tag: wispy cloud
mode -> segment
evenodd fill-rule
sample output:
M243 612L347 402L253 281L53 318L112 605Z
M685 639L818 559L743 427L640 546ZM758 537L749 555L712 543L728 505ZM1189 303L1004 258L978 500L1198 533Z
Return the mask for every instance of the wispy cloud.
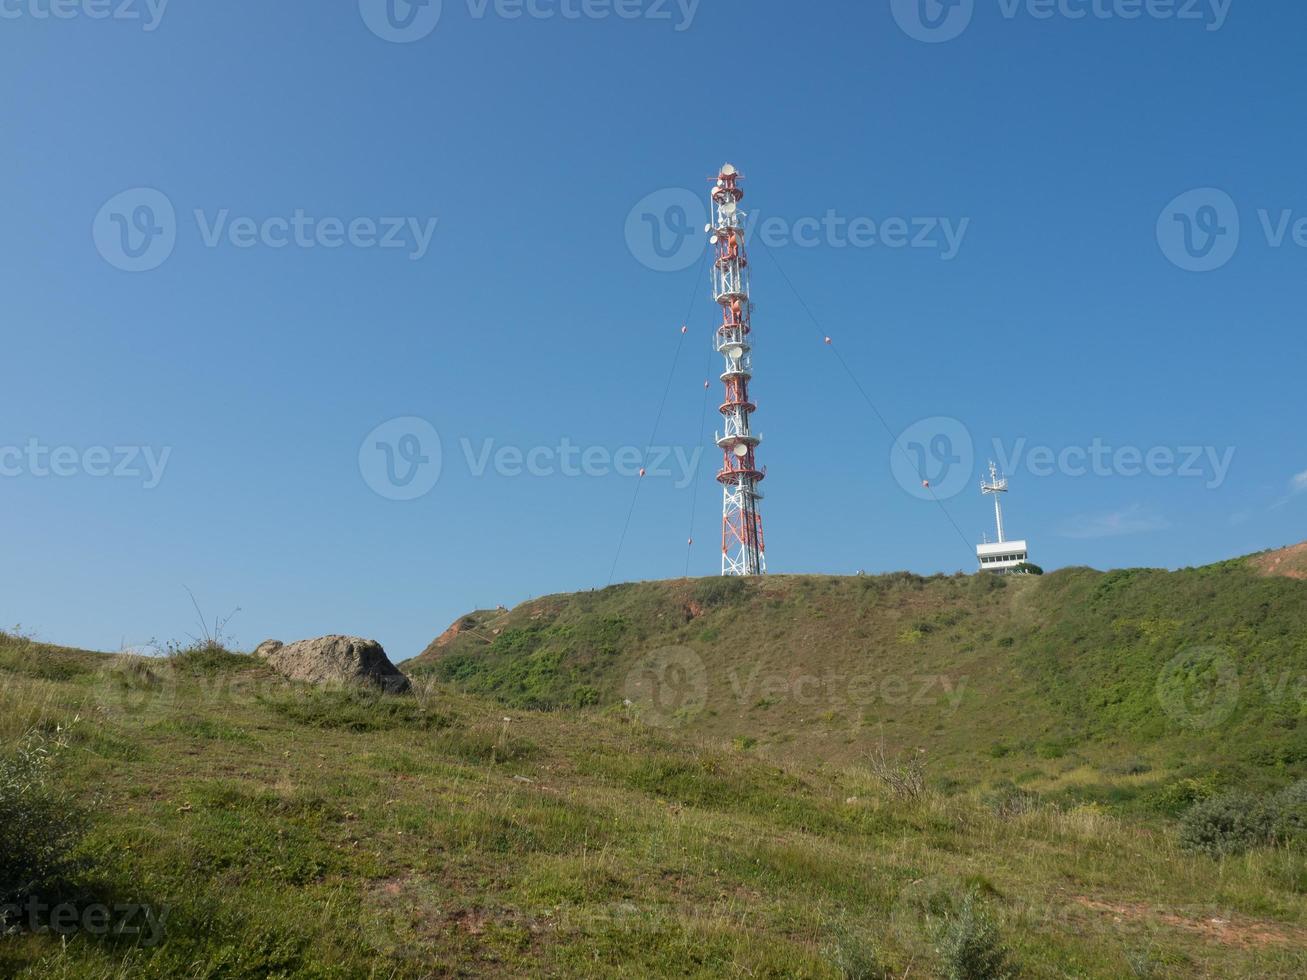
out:
M1078 539L1089 539L1115 537L1149 532L1164 529L1170 526L1169 521L1160 516L1146 513L1140 504L1135 504L1123 509L1100 514L1082 514L1070 519L1058 534L1064 537Z
M1290 477L1289 482L1288 492L1270 505L1270 509L1274 510L1284 506L1295 497L1307 492L1307 470Z

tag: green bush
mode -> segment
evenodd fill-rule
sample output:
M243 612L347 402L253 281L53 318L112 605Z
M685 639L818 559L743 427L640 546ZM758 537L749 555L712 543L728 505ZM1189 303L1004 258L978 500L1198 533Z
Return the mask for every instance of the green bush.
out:
M68 893L87 868L87 862L78 853L88 821L85 811L70 796L55 787L52 770L54 759L66 743L58 736L54 739L35 731L28 733L8 756L0 758L0 831L3 835L3 846L0 850L0 905L19 904L33 898L49 904Z
M705 607L710 607L726 605L739 601L746 594L747 584L745 578L735 577L715 577L698 580L694 588L694 598Z
M1179 817L1196 804L1218 794L1217 778L1213 775L1207 775L1200 778L1190 777L1172 782L1150 792L1147 799L1148 805L1153 809L1168 816Z
M1250 848L1269 843L1273 836L1273 818L1270 810L1263 801L1250 794L1239 792L1232 792L1200 801L1185 813L1181 823L1180 842L1187 849L1218 857L1240 853Z
M203 641L186 647L169 646L167 662L176 672L187 675L210 677L229 672L250 669L256 665L253 657L232 652L216 642Z
M841 923L832 930L832 937L824 949L825 955L840 976L846 980L887 980L891 975L881 962L879 952L873 938L862 931L852 929Z
M1307 778L1298 781L1271 797L1269 804L1273 835L1278 842L1287 843L1307 839Z
M1009 953L1000 940L997 924L981 902L975 889L967 891L955 908L948 909L942 915L936 947L948 980L1006 980L1017 976L1017 970L1009 961Z
M1255 847L1295 843L1307 839L1307 780L1300 780L1281 791L1261 797L1239 792L1228 793L1201 801L1185 813L1181 823L1180 842L1186 848L1216 857L1237 854Z

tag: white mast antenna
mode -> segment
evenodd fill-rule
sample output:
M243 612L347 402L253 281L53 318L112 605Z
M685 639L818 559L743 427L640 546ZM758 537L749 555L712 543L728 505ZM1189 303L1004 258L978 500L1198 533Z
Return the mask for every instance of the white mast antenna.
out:
M1001 503L1001 494L1008 492L1008 481L1004 478L1000 478L995 463L990 460L989 467L990 481L986 482L982 479L981 486L982 494L993 494L994 500L998 544L1006 541L1004 530Z

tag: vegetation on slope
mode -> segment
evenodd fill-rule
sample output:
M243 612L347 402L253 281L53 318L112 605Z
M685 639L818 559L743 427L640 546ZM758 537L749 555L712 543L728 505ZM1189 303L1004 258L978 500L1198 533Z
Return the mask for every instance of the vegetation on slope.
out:
M1199 797L1239 785L1267 791L1307 774L1307 582L1261 575L1244 560L1176 572L1141 569L1103 573L1075 567L1040 577L887 575L849 578L776 576L756 581L711 579L637 584L536 600L507 613L475 613L406 667L516 707L556 709L585 705L751 746L765 757L852 762L883 740L898 749L926 749L940 777L997 788L1010 781L1062 799L1175 814Z
M925 788L893 773L930 767L929 757L884 755L872 765L841 766L762 761L753 751L650 726L631 713L507 711L497 703L425 686L412 698L308 689L283 682L246 658L209 653L163 662L104 657L0 638L0 734L11 747L30 730L51 735L76 716L50 777L93 817L77 846L91 896L112 909L135 904L160 931L115 935L85 926L48 935L22 928L0 940L0 973L28 977L671 976L1003 976L1294 977L1307 971L1307 862L1295 846L1259 847L1223 861L1182 849L1173 826L1144 826L1096 807ZM716 605L722 613L755 597L741 594ZM779 601L816 604L822 589ZM919 588L990 588L936 582Z

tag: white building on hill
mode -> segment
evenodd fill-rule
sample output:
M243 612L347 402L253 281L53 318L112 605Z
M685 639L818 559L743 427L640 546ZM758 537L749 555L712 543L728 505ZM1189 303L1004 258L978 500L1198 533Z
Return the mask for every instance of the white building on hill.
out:
M977 546L977 557L981 571L1008 574L1029 560L1026 540L1007 541L1005 535L1000 496L1008 491L1008 481L1000 476L992 460L989 465L989 480L981 482L982 494L993 495L994 499L997 537L997 542L986 542Z

